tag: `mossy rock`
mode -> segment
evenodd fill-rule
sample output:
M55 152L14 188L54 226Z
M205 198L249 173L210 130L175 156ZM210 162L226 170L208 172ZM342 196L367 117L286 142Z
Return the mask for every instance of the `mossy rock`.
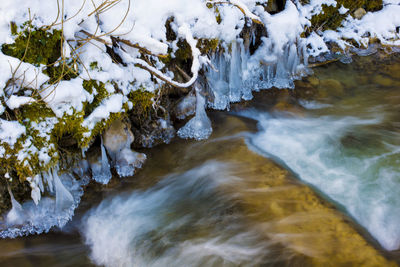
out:
M329 29L334 30L341 26L342 22L347 16L349 14L353 15L353 12L359 8L363 8L366 12L372 11L376 11L382 9L383 5L382 0L337 0L337 6L329 6L325 4L322 5L322 13L315 15L311 18L311 22L312 26L307 30L310 32L316 29L325 30ZM339 14L339 10L342 6L349 9L347 13L343 14ZM308 4L309 1L299 1L303 4Z
M50 77L50 83L54 83L60 80L69 80L78 76L73 67L73 61L70 59L61 59L61 52L63 39L62 36L62 31L56 30L47 31L43 29L35 28L28 23L26 23L26 28L22 31L18 33L16 24L11 23L11 33L17 36L14 43L10 44L2 44L1 51L6 55L11 56L19 59L25 62L38 66L42 64L46 66L44 73Z
M55 63L61 56L61 52L62 32L58 30L47 31L40 29L33 29L28 26L28 28L18 34L18 36L13 44L2 44L2 52L6 55L12 56L17 58L25 62L33 64L38 65L42 64L47 65Z

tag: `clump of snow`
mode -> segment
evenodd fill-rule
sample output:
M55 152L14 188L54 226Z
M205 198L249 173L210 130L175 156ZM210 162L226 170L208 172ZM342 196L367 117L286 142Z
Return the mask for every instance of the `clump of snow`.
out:
M83 88L81 79L78 78L67 81L61 81L53 85L48 86L39 92L42 98L53 111L57 117L62 117L66 113L70 115L75 111L81 111L83 107L83 102L91 102L93 96L92 96Z
M83 126L89 129L90 130L92 130L96 124L97 123L104 119L107 119L110 115L110 113L117 113L122 111L123 103L127 101L127 98L120 94L114 94L108 98L104 99L101 105L94 110L83 122Z
M340 15L341 13L342 15L347 13L349 9L344 7L345 6L341 6L338 11L339 11Z
M35 101L32 97L22 96L11 95L7 100L6 102L7 106L11 109L15 109L18 108L23 105L31 103Z
M1 119L0 120L0 141L4 143L6 143L12 148L17 141L18 138L25 134L26 130L25 127L16 121L8 121Z

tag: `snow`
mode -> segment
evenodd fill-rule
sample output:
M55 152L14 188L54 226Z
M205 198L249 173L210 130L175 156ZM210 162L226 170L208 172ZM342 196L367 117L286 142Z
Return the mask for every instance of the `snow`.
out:
M48 86L39 92L42 98L53 111L56 116L60 118L66 113L70 115L75 111L81 111L83 107L83 102L91 102L93 97L83 88L81 79L77 78L69 81L61 81L56 84Z
M26 131L24 126L23 126L19 123L16 121L8 121L1 119L0 120L0 138L1 142L6 143L7 143L12 149L18 138L25 134Z
M34 102L36 101L34 99L30 97L22 96L11 95L7 100L6 102L7 106L11 109L15 109L20 107L20 106Z
M339 11L340 15L341 13L342 15L347 13L349 9L344 7L345 6L341 6L338 11Z
M110 115L110 113L117 113L122 111L122 106L124 101L128 101L127 100L123 95L119 94L114 94L108 98L104 99L101 105L94 110L83 122L83 126L89 128L87 129L92 130L96 124L97 123L104 119L107 119Z

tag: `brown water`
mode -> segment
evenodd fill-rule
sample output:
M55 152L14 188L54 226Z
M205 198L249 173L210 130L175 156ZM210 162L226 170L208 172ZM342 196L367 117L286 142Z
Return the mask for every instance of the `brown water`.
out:
M333 195L316 181L307 178L309 174L286 159L281 147L277 150L265 146L265 152L247 145L259 137L256 132L263 133L262 119L257 127L257 120L247 118L246 112L253 114L267 114L273 118L269 123L290 121L294 125L312 120L311 128L320 131L319 126L329 125L349 116L371 120L371 114L380 113L383 118L373 123L362 124L358 130L347 130L340 138L341 149L336 164L346 165L349 158L368 158L388 152L380 141L396 146L400 125L400 61L399 57L383 58L375 57L359 59L351 65L333 64L315 69L315 76L298 83L296 91L270 90L258 93L253 101L237 105L232 109L243 113L209 112L214 131L209 140L199 142L180 140L145 151L149 160L136 176L121 180L114 178L108 186L90 185L75 217L62 232L56 231L46 234L0 241L0 266L88 266L94 263L121 266L395 266L399 260L396 251L388 252L382 248L376 237L367 231L367 223L358 219L344 203L364 208L358 202ZM397 168L397 151L390 160L371 169ZM317 170L317 160L314 167L299 154L294 153L293 157ZM319 146L334 147L334 138L332 144L320 142ZM293 142L283 130L280 137ZM382 202L389 211L394 203ZM400 182L395 179L394 186L400 186Z

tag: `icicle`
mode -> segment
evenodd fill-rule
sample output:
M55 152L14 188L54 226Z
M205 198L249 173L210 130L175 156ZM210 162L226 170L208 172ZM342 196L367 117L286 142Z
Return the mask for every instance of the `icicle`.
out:
M47 185L47 188L49 192L53 193L54 191L53 176L51 172L52 171L47 171L49 172L42 172L42 176L44 179Z
M228 79L226 75L227 75L226 65L227 60L225 56L221 54L217 53L213 60L213 64L216 68L216 70L212 69L209 70L206 75L209 87L212 91L213 95L213 99L209 103L210 107L214 109L223 110L227 108L229 104L229 86L227 82Z
M110 166L105 148L103 144L103 139L101 136L101 159L100 164L96 162L97 163L91 163L90 167L91 167L92 172L92 176L95 181L99 183L106 184L109 182L112 177Z
M194 117L184 126L178 130L178 136L182 138L192 138L197 140L201 140L206 139L211 135L212 131L211 122L207 116L205 109L205 98L200 94L200 89L196 83L195 87L196 93L196 113Z
M242 94L242 85L241 72L240 55L240 51L237 51L241 48L239 47L238 47L236 42L232 42L231 52L231 56L229 74L229 88L230 92L229 96L230 102L238 102L241 100Z
M22 207L20 203L17 201L15 199L8 185L8 190L11 200L12 208L7 214L6 220L7 224L12 225L20 225L24 223L26 219L25 212Z
M89 167L89 162L86 160L82 160L76 168L74 168L73 172L78 175L78 177L82 179L83 178L88 176L90 165Z
M65 187L61 181L58 175L57 170L53 170L53 175L54 183L56 194L56 210L58 211L62 211L69 208L74 204L74 200L72 195Z
M247 62L250 55L248 49L246 49L244 45L244 41L241 39L239 39L240 51L239 49L240 55L240 69L241 81L242 99L247 100L245 101L250 100L253 98L252 91L253 87L248 86L245 80L245 74L247 74Z
M27 180L29 182L31 189L31 198L37 206L41 198L41 192L44 192L44 189L42 180L40 175L36 175L34 178L28 177Z

